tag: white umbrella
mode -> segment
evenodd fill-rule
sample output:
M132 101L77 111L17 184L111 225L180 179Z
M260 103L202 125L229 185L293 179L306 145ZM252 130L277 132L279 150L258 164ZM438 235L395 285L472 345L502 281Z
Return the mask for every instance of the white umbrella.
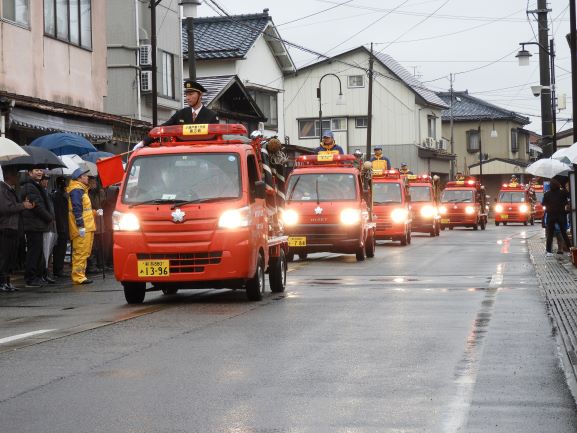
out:
M30 156L23 148L13 141L4 137L0 137L0 161L8 161L17 157L24 156Z
M556 159L566 163L571 164L577 163L577 142L569 147L560 149L555 152L552 156L553 159Z
M546 158L536 161L527 167L525 171L530 174L537 176L551 179L557 175L566 175L570 171L572 171L572 167L566 163L563 162L556 159Z
M66 166L67 167L61 168L57 168L50 170L50 173L54 175L59 175L70 176L76 169L80 167L77 160L73 157L78 157L79 160L83 162L81 158L76 155L63 155L59 157Z

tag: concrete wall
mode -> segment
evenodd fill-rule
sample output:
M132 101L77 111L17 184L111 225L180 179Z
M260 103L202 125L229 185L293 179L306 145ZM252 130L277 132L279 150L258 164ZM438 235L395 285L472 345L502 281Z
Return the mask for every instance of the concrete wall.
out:
M0 88L9 92L103 112L103 98L107 95L106 72L106 23L105 2L92 1L92 49L88 50L59 40L44 36L44 9L42 1L30 1L30 27L25 28L0 20Z

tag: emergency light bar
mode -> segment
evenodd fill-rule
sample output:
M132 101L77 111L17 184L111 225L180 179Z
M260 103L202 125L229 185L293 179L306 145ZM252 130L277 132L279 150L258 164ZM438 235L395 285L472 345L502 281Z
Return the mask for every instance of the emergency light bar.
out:
M153 138L164 138L187 137L191 139L201 139L216 135L247 135L247 131L244 125L240 124L185 124L181 125L159 126L152 129L148 134Z
M312 165L326 163L339 163L344 164L348 162L351 163L358 159L353 155L345 154L335 154L327 152L327 153L320 152L319 154L315 155L302 155L297 157L296 162L300 164L307 165Z
M451 181L447 182L446 187L473 187L477 189L479 189L482 187L478 181L473 179L467 179L469 180L465 180Z
M388 170L378 169L373 169L372 172L374 177L382 177L394 179L398 179L402 176L401 175L399 171L395 169Z
M421 182L432 183L432 180L431 176L426 174L420 175L408 174L410 175L406 175L407 180L414 183Z
M525 190L526 188L524 184L521 184L516 182L513 182L509 183L503 183L502 185L502 189L508 189Z

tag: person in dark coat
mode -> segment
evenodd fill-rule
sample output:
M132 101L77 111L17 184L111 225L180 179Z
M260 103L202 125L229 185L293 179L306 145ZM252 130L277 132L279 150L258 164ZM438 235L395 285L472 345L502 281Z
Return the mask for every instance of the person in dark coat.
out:
M18 182L18 173L16 169L8 167L3 168L4 181L0 181L0 291L5 292L10 292L18 290L10 283L10 274L16 264L18 246L22 231L22 217L21 215L24 210L33 210L34 204L27 200L21 203L14 189Z
M64 177L57 177L55 184L55 189L51 195L54 206L57 235L57 242L53 250L53 257L52 261L53 269L53 276L60 278L70 277L64 273L64 264L67 247L69 239L68 211L68 195L66 191L66 181Z
M562 189L560 184L557 180L553 179L550 182L550 189L544 195L542 201L543 206L546 208L546 256L552 256L552 243L555 236L555 226L557 223L565 245L569 246L570 244L567 234L566 213L566 209L568 204L569 196L568 192L564 189Z
M165 122L160 126L166 126L183 124L209 124L220 123L216 113L206 107L202 103L202 94L208 91L199 83L192 80L186 80L184 84L184 94L188 105L189 106L177 111ZM148 146L154 139L148 136L134 147L135 150L144 146Z
M54 215L50 212L49 199L48 194L40 184L40 182L44 174L44 170L35 168L28 171L28 178L21 184L20 197L22 201L29 201L35 204L34 208L23 211L23 224L26 240L25 278L27 287L39 287L46 284L43 280L44 272L46 267L44 257L43 249L44 233L50 231L50 226L54 219Z

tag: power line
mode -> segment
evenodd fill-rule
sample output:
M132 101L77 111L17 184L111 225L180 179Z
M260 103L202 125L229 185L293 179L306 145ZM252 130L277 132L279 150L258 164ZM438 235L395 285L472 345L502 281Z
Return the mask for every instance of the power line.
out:
M350 3L354 0L348 0L344 2L336 5L302 17L283 23L276 25L278 27L295 22L300 21L305 19L322 13L339 7L348 4L346 3Z

